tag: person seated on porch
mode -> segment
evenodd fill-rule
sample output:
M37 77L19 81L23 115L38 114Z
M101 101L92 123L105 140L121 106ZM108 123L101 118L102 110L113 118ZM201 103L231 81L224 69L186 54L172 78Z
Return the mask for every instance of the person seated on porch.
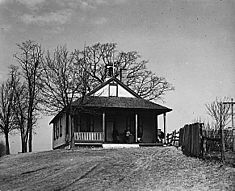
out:
M112 136L113 137L113 141L114 143L118 143L119 141L119 134L116 128L115 130L114 128Z
M142 142L143 132L142 131L138 131L138 135L137 142L140 143Z
M126 130L125 133L125 143L132 143L133 141L133 136L130 131L131 130Z
M157 142L159 143L163 143L164 135L164 133L160 130L162 129L158 129L158 135Z

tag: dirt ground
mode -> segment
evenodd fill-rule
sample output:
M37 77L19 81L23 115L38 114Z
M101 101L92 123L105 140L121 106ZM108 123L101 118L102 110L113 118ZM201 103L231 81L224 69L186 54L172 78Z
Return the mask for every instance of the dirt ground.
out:
M0 191L9 190L196 190L235 190L235 167L224 165L218 162L211 162L184 156L180 151L173 147L147 147L143 148L117 149L92 149L62 150L44 152L13 155L0 158Z

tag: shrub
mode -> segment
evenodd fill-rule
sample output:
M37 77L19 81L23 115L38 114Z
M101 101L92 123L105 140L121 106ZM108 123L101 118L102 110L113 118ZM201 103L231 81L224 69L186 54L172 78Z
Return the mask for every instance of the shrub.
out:
M1 140L0 145L0 157L4 155L5 155L5 145Z

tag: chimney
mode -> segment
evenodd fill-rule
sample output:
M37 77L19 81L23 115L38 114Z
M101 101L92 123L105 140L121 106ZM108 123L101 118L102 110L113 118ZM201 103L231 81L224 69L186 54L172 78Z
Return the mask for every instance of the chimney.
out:
M120 69L120 81L124 83L125 84L127 80L127 74L128 76L127 69Z
M105 75L106 79L109 79L113 77L114 73L113 74L114 70L113 65L109 64L108 63L105 67Z

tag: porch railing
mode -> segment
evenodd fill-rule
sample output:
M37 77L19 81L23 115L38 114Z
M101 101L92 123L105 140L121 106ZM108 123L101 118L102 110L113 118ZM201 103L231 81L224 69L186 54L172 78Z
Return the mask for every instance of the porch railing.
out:
M103 141L103 132L75 132L74 135L75 141L83 141L87 142L91 141L96 142L96 141L98 142Z

